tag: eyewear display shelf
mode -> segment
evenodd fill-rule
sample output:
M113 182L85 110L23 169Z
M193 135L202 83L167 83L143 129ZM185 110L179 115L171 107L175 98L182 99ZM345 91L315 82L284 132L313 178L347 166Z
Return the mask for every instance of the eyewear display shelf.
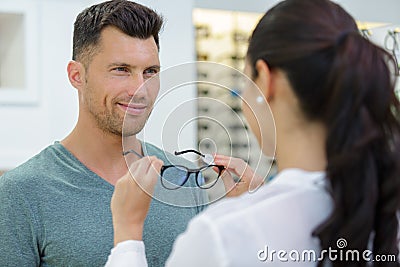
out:
M198 143L200 151L207 153L217 153L240 158L249 163L257 172L268 180L274 173L274 167L270 171L271 160L263 155L253 134L249 130L242 112L240 95L236 93L238 77L244 68L244 59L247 47L250 31L262 14L222 11L199 9L195 9L193 16L196 30L196 44L197 60L220 63L233 68L232 73L218 73L205 65L199 65L198 74L199 80L217 81L224 86L215 86L208 84L198 84ZM221 181L213 189L216 193L225 190ZM210 198L213 199L213 192L210 192Z

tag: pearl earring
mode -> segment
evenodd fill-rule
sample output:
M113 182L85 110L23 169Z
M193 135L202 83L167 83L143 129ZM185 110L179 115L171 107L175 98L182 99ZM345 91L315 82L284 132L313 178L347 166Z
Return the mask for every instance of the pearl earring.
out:
M262 96L258 96L256 99L256 102L259 103L263 103L264 102L264 98Z

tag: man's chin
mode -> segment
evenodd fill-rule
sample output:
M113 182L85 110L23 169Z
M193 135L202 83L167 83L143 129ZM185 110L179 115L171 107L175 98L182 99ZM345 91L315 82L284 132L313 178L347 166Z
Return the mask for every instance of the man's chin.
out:
M145 123L140 123L138 126L138 123L132 123L129 125L128 125L125 123L122 130L122 136L124 137L128 137L133 136L141 132L143 129L145 125Z
M140 133L141 130L137 131L131 131L125 132L124 130L120 136L122 136L124 138L128 138L134 136L135 136Z

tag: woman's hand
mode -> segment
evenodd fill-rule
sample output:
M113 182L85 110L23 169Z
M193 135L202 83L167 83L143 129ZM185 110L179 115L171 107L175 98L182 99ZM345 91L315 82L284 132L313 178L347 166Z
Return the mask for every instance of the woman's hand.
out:
M152 155L151 157L145 157L134 162L130 167L130 171L120 179L116 183L114 192L111 201L111 207L114 231L114 245L125 240L142 240L144 222L147 215L155 185L157 181L163 162Z
M259 175L243 160L239 158L235 158L222 155L215 155L214 159L214 163L218 165L222 165L226 168L222 174L221 179L223 180L226 192L228 197L233 197L238 196L242 194L247 191L250 192L256 189L264 182L264 178ZM233 178L232 174L234 174L240 178L240 182L235 182Z

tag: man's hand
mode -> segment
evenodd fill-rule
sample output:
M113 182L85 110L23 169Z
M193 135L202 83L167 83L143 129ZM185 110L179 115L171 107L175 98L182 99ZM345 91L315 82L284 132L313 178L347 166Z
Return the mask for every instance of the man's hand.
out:
M125 240L142 240L143 228L150 204L155 185L157 181L163 162L152 155L151 157L145 157L134 162L130 167L130 171L120 179L116 183L114 192L111 201L111 207L114 230L114 245Z

